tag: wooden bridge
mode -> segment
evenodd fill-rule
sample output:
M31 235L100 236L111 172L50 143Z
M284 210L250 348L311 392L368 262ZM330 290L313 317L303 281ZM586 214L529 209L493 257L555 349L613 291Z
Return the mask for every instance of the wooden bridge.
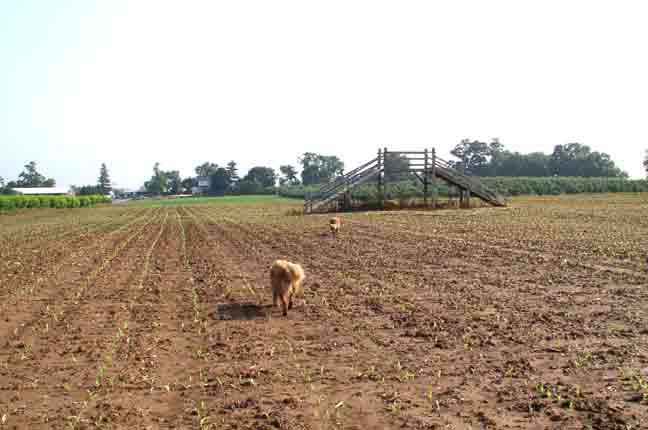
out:
M470 176L456 168L446 161L437 157L434 149L414 152L390 151L385 148L378 151L377 157L372 160L324 185L320 189L305 198L305 213L330 210L333 205L349 209L351 204L351 193L353 189L372 180L376 180L381 207L385 206L387 184L389 175L410 173L420 180L424 187L423 194L425 207L429 207L430 200L433 208L436 206L436 180L441 179L451 186L455 187L459 190L460 205L464 207L469 206L471 195L476 197L494 206L506 206L505 201L501 196L484 186L476 177Z

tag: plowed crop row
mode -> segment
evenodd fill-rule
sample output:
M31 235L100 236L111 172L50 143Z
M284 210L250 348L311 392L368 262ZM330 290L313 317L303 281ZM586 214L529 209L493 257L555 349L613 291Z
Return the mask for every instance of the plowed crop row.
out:
M269 206L240 208L209 206L149 209L122 207L99 209L104 215L76 219L64 236L65 226L42 215L35 215L36 230L66 242L67 253L41 239L43 244L11 242L14 249L1 251L27 266L16 273L1 264L4 300L0 329L4 348L0 353L0 428L28 428L365 429L370 428L439 429L492 428L631 429L648 428L648 276L642 240L648 238L648 205L645 196L618 195L604 199L548 198L520 200L505 209L383 212L344 214L341 234L335 240L329 235L326 215L294 216L287 207ZM305 296L285 318L272 306L267 269L276 257L301 263L306 271Z

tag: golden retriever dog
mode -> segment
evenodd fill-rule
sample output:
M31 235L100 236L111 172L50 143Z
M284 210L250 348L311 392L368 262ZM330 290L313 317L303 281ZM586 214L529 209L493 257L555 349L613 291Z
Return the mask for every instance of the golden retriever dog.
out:
M334 237L336 237L336 236L339 231L341 227L341 219L338 217L331 217L329 221L329 226Z
M280 301L284 317L287 316L287 311L293 307L293 296L299 295L303 294L302 288L305 277L303 269L299 264L295 264L284 260L277 260L273 262L270 270L270 274L273 297L273 305L277 307Z

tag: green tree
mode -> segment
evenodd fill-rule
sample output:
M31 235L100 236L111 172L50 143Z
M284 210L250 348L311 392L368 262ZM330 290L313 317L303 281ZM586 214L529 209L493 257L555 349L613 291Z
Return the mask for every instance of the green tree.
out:
M3 177L1 175L0 177L0 192L1 194L5 187L5 181Z
M326 156L310 152L305 152L299 161L302 166L302 170L301 174L302 178L302 183L305 185L309 185L325 183L329 182L338 176L343 174L344 168L344 163L336 156Z
M248 181L255 182L259 184L263 187L271 187L275 185L276 181L276 175L274 169L267 167L260 166L256 166L249 170L247 174L244 179Z
M228 171L224 168L218 168L210 174L210 192L217 194L223 194L227 192L230 188L230 177Z
M385 166L385 177L389 182L411 179L412 177L409 172L410 164L410 160L406 156L388 152L384 160Z
M182 191L182 181L179 170L172 170L174 171L163 172L167 180L167 184L168 192L172 194L180 194Z
M236 162L232 160L227 165L226 169L228 174L230 185L232 186L237 183L240 179L238 173L237 163Z
M647 179L648 177L648 150L646 150L646 151L643 162L644 170L645 168Z
M191 193L192 189L192 188L195 184L195 178L191 177L190 177L183 179L181 183L184 192L186 192Z
M501 151L496 153L492 156L489 168L485 169L484 176L521 176L546 177L551 175L549 167L549 156L543 153L539 152L527 154L522 154L518 152Z
M280 184L283 185L287 184L292 185L298 185L299 181L297 177L297 172L294 166L290 165L283 165L279 167L281 172L284 176L280 180Z
M488 170L491 159L503 150L503 146L496 137L488 143L475 140L463 139L450 153L461 161L453 163L456 168L462 169L464 168L477 175L483 175L488 174Z
M19 174L19 180L15 184L16 187L51 187L55 186L56 182L53 178L46 178L36 170L36 162L32 161L24 166L26 170Z
M627 177L627 174L619 169L611 159L608 154L597 152L593 152L589 146L578 143L569 143L565 145L556 145L550 159L549 165L552 174L560 176L589 177Z
M165 172L159 168L159 162L156 162L153 169L154 173L150 180L150 181L145 182L144 186L147 192L159 195L167 192L168 188L168 181Z
M77 194L82 196L93 195L102 194L101 188L100 185L86 185L81 187L73 186L71 187L73 191Z
M197 176L208 176L213 173L217 168L218 170L218 165L214 163L206 162L195 168L195 172Z
M263 192L263 185L253 180L249 180L245 178L237 182L236 191L240 194L247 194L245 195L254 194L259 194Z
M108 170L105 163L102 163L100 170L100 175L98 179L98 186L100 190L100 193L105 195L110 193L112 189L111 182Z

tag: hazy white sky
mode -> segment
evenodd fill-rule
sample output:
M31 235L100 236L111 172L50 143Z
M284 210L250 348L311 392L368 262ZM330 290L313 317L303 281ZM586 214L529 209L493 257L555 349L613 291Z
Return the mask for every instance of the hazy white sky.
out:
M207 160L221 164L236 159L243 171L255 165L297 164L297 156L305 151L339 155L350 169L372 157L379 147L412 150L435 146L443 157L462 138L489 140L497 136L509 150L551 152L554 145L577 141L607 153L633 177L642 177L641 157L648 146L648 58L646 54L648 4L644 1L547 0L361 1L230 1L4 0L0 6L0 176L14 180L27 161L37 161L40 171L62 185L95 183L101 161L108 164L114 183L135 188L150 176L155 160L165 169L179 169L184 177L193 173L193 167Z

